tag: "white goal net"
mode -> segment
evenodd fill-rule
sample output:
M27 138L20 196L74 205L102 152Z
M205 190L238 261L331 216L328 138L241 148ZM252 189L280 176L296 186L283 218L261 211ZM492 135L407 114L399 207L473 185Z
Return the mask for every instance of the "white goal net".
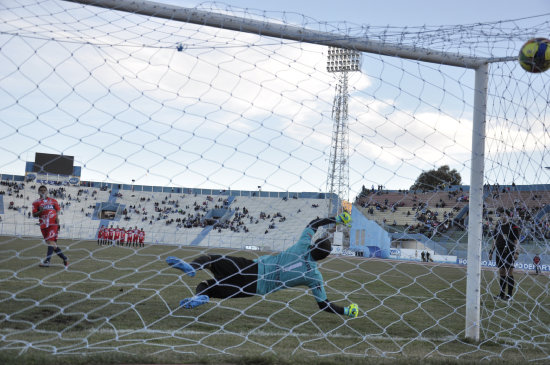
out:
M0 3L0 253L0 347L9 357L29 353L41 356L115 354L167 360L216 356L376 357L400 359L550 361L550 301L549 294L550 187L549 130L550 73L535 74L524 71L515 59L523 43L534 37L550 37L549 14L523 19L455 26L396 28L319 22L308 17L233 8L216 3L192 9L144 2L98 1L103 7L56 0L20 0ZM180 300L194 295L197 284L212 277L205 269L192 278L165 264L168 255L191 261L205 254L221 254L255 259L291 248L310 220L335 213L342 206L352 214L354 224L337 236L331 256L319 263L328 299L342 307L356 302L360 309L357 319L320 311L309 287L290 287L271 294L234 299L216 299L191 310L179 306ZM473 66L488 64L486 110L483 122L484 165L481 219L479 341L472 341L466 333L468 236L471 180L476 77ZM498 300L500 276L488 255L494 231L503 215L508 215L521 231L519 256L515 265L512 301ZM43 183L61 205L59 245L70 259L67 270L56 256L48 269L37 266L47 252L31 207ZM335 154L335 100L345 101L345 145L340 146L347 173L338 180L350 195L337 197L326 188ZM361 56L360 69L343 77L327 71L328 46L359 51ZM72 171L68 175L37 169L36 154L74 156ZM97 236L101 226L125 228L124 242L99 242ZM144 230L143 244L130 238L134 229Z

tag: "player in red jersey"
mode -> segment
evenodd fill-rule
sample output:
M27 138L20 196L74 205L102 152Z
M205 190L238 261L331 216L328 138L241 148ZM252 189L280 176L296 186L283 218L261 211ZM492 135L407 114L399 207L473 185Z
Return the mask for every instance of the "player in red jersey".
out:
M103 225L102 224L98 232L97 238L99 239L97 240L98 244L99 245L103 244L104 237L105 231L105 226Z
M101 244L104 245L108 243L109 234L109 230L108 226L104 226L102 235Z
M134 246L138 244L139 240L139 236L140 230L139 230L136 225L133 231L133 244Z
M108 230L108 234L109 242L112 246L114 244L115 228L111 225L111 226Z
M119 228L118 226L115 228L113 228L113 245L117 244L118 246L119 232Z
M114 241L118 247L119 243L120 245L120 228L117 226L114 230Z
M139 232L139 245L140 247L144 247L144 243L145 233L143 229L142 228Z
M112 226L111 227L107 226L105 229L104 234L104 244L105 244L109 245L111 241L111 235L115 233L114 232Z
M121 246L124 246L126 239L126 233L127 233L124 227L123 227L121 228L120 229L120 242Z
M57 241L59 230L59 223L58 212L60 211L60 207L58 203L55 199L48 197L48 190L46 186L42 185L38 190L40 198L34 201L32 205L32 211L33 217L39 218L40 226L43 237L48 246L46 259L38 266L45 267L49 267L50 263L51 257L54 252L63 260L66 269L68 266L68 259L57 245Z
M134 231L131 226L130 226L126 232L127 232L127 246L132 246L133 242L133 239Z
M132 227L128 227L130 228L126 231L127 233L127 246L132 246L133 242L133 238L134 230L133 231Z

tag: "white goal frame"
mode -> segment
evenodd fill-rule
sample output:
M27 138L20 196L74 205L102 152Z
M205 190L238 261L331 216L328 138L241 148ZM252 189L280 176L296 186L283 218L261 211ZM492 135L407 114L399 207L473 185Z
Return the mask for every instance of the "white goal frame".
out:
M512 61L515 57L493 58L467 57L456 53L450 53L421 48L377 42L363 37L351 38L332 33L311 30L300 27L261 21L189 8L140 0L127 1L119 0L64 0L72 2L154 17L220 28L270 37L349 49L368 53L471 69L475 70L474 98L471 159L471 171L468 232L466 307L465 337L479 342L480 334L480 302L483 193L485 146L486 107L488 84L488 63Z

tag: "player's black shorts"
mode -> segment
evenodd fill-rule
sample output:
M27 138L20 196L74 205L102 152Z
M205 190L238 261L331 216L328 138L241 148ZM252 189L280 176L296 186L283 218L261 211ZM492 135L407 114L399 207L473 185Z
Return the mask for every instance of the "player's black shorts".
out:
M507 247L502 249L497 249L496 252L496 266L499 268L504 268L508 269L512 267L514 267L515 261L514 256L514 252L510 251Z
M256 294L256 285L258 277L258 264L252 260L246 258L220 255L209 254L210 259L207 263L215 279L211 279L201 283L197 288L197 294L205 294L211 297L218 298L227 298L248 297Z

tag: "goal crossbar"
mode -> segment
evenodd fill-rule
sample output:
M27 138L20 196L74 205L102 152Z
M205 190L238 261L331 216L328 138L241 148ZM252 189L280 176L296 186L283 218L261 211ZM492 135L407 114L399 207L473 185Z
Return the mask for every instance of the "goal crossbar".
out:
M352 37L326 32L312 30L286 24L273 23L230 15L166 4L143 0L124 1L116 0L63 0L65 1L88 5L166 19L242 32L271 37L348 49L370 53L432 63L475 69L486 63L496 62L491 58L470 57L454 53L437 51L424 48L390 44L368 39L368 37Z

